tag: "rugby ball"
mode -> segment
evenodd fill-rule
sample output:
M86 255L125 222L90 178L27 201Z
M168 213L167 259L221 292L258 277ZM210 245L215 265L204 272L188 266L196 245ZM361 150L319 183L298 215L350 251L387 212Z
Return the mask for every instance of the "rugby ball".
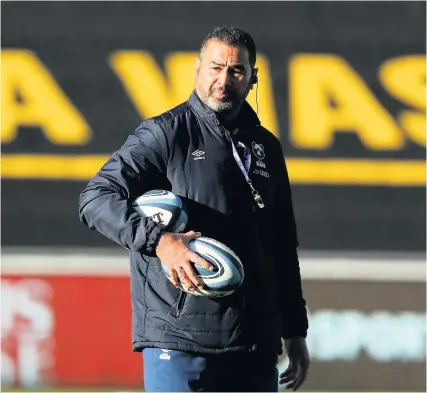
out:
M228 247L220 242L210 238L203 236L193 239L189 243L189 248L217 268L213 272L193 263L192 266L195 271L196 275L204 286L203 288L196 288L195 292L189 291L184 284L180 283L180 288L186 292L195 295L210 297L222 297L231 295L237 289L241 286L244 278L244 271L243 266L238 256ZM170 276L167 267L162 264L163 270L170 281Z
M175 232L182 232L184 231L188 221L188 217L184 206L180 197L166 190L151 190L136 198L132 203L133 208L143 217L149 217L159 224L164 226L168 231Z

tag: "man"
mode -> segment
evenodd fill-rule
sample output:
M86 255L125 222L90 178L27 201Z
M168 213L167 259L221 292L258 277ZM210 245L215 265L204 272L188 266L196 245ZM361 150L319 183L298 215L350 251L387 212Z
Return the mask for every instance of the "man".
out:
M277 359L284 338L290 362L288 369L280 377L280 383L286 383L288 388L296 390L305 379L309 363L309 358L305 340L308 327L305 304L302 294L297 249L297 238L289 182L280 142L269 132L262 127L255 113L245 100L257 79L255 43L249 34L233 26L215 28L204 40L195 67L196 87L188 101L155 118L146 120L131 134L122 148L115 152L82 193L80 200L80 218L87 225L130 250L133 321L133 350L144 353L144 382L146 391L278 391ZM179 281L194 290L200 284L191 267L190 261L207 268L212 268L207 261L188 249L188 241L202 234L224 243L238 254L245 268L245 279L241 289L227 297L212 299L183 292L177 286ZM152 189L167 189L183 198L189 217L188 229L195 229L183 234L168 233L152 219L140 217L131 207L131 200ZM161 273L160 260L169 268L174 285Z

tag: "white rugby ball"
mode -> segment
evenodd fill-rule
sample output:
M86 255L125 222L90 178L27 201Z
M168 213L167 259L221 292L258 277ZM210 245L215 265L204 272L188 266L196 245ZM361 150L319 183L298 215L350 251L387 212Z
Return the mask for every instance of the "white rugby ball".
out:
M184 231L188 221L188 217L184 206L180 197L166 190L152 190L145 193L141 196L135 199L132 204L133 208L143 217L149 217L166 228L169 232L182 232Z
M217 270L211 271L192 263L193 268L198 278L204 286L204 288L198 288L193 292L189 291L187 287L181 283L180 288L189 293L196 295L210 297L222 297L231 295L235 290L241 286L244 278L244 268L239 258L234 251L222 243L210 238L203 236L193 239L189 243L189 248L198 254L214 266ZM163 270L168 278L171 279L168 270L162 263Z

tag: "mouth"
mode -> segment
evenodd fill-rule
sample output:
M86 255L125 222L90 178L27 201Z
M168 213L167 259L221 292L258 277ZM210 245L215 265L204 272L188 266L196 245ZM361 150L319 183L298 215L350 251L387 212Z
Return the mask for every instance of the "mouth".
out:
M229 92L221 91L214 91L214 96L216 99L223 100L229 100L233 97L232 96Z

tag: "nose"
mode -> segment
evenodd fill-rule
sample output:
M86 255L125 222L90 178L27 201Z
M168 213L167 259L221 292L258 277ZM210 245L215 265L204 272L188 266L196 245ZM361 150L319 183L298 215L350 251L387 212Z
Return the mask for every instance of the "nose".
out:
M221 85L224 86L228 86L232 84L232 77L230 74L228 69L224 68L221 73L218 79Z

